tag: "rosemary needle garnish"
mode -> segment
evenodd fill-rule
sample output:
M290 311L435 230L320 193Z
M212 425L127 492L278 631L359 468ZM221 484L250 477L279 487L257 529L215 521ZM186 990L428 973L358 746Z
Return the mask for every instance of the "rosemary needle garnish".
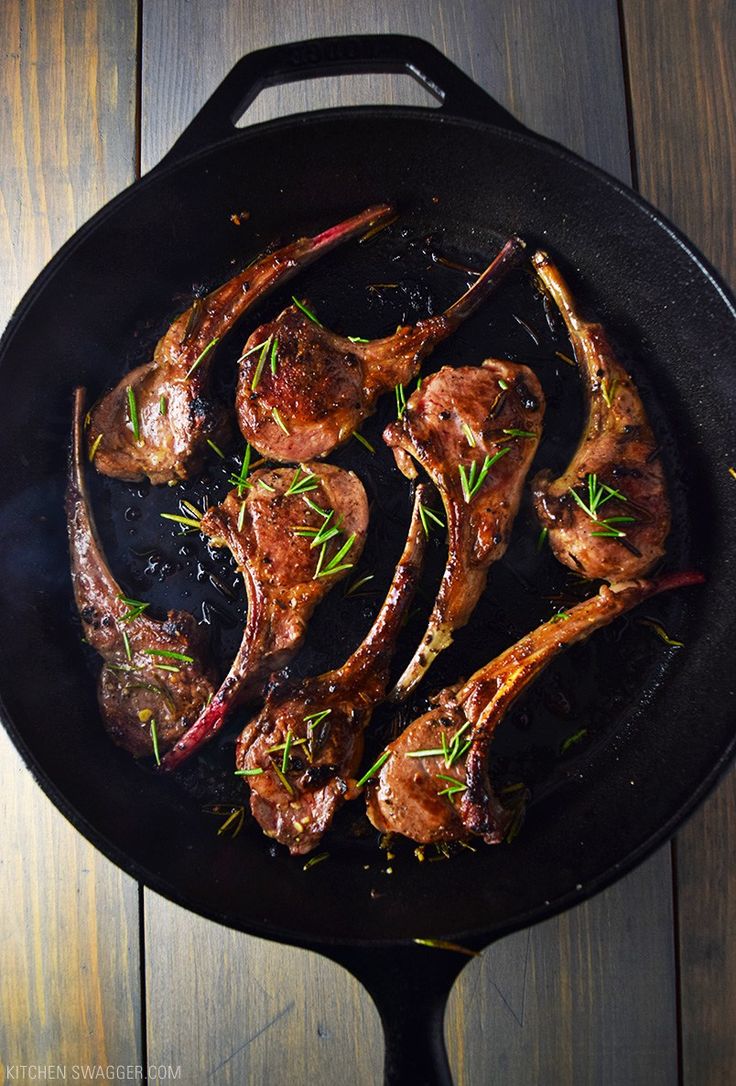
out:
M103 435L104 434L100 433L95 440L91 447L89 451L88 458L91 464L94 460L95 456L101 443Z
M314 575L314 579L340 572L346 569L352 568L353 563L343 563L343 560L351 549L356 538L356 534L354 532L332 558L327 565L324 565L324 557L327 544L323 544L321 549L317 567Z
M270 347L273 339L273 334L262 344L261 350L251 384L251 390L255 392L259 384L268 353Z
M311 473L305 473L301 476L301 469L298 465L289 487L286 492L286 496L296 494L300 494L317 489L319 486L319 480L317 476Z
M258 481L258 485L263 489L271 493L275 493L275 488L269 484L265 482L265 480L259 477Z
M395 387L396 410L397 414L397 419L401 420L406 410L407 406L405 391L403 384L399 383Z
M346 590L344 594L345 597L349 597L355 595L361 587L362 587L374 578L376 574L367 574L352 583Z
M618 378L614 378L609 389L607 379L603 379L600 386L600 390L606 405L610 408L618 386Z
M588 728L582 728L565 739L561 745L560 749L560 753L565 753L569 748L578 743L587 735Z
M420 519L426 538L429 538L431 528L430 521L439 527L444 528L445 526L444 522L435 511L425 506L420 501L419 508Z
M199 530L200 526L200 519L196 519L176 514L166 513L161 513L160 515L163 519L167 519L183 525L189 528Z
M362 788L383 766L391 755L392 751L388 750L382 753L369 769L356 783L356 788Z
M441 949L460 953L469 957L474 957L479 956L478 952L455 943L444 940L434 939L414 938L413 942L419 945L437 949Z
M261 350L268 341L263 341L260 343L255 345L241 355L238 360L238 363L242 362L257 351Z
M272 375L276 375L277 371L278 338L276 337L273 341L270 356L270 367Z
M303 499L309 508L323 517L327 517L330 515L330 511L323 509L318 505L311 499L305 496Z
M514 428L503 429L503 433L512 437L516 437L533 439L537 436L535 433Z
M127 395L129 420L131 425L134 438L136 442L140 441L140 427L135 393L131 385L126 387Z
M218 836L224 833L231 825L236 824L232 834L234 838L241 830L244 822L245 814L245 809L241 806L233 810L223 824L218 828L217 832Z
M310 869L330 857L328 852L324 852L313 856L304 863L303 870L306 871Z
M244 499L241 503L237 521L237 528L238 532L242 532L243 528L245 513L246 506L246 502Z
M194 658L183 653L170 650L160 650L147 648L142 651L148 655L158 657L168 658L178 660L187 663L194 663Z
M541 551L547 539L548 534L549 530L548 527L543 527L541 530L537 539L536 547L536 551L539 552Z
M205 347L189 369L185 376L185 380L188 380L196 370L204 359L216 345L220 337L214 337Z
M589 473L586 478L587 492L588 499L587 504L573 488L569 488L569 492L577 504L598 527L595 531L591 531L591 536L614 538L624 538L626 533L617 528L616 524L632 523L637 519L633 516L616 516L603 519L598 516L598 511L600 507L613 498L627 503L627 497L619 491L599 481L596 473Z
M468 423L464 422L462 424L462 429L466 437L467 442L470 447L476 447L477 443L473 432Z
M729 466L728 470L731 475L735 480L736 478L736 470L733 466Z
M151 604L120 595L117 597L128 609L127 613L118 620L121 622L130 622L139 617Z
M504 391L508 391L509 387L508 383L503 379L499 379L498 382L499 387Z
M438 791L437 795L447 795L451 802L454 796L467 790L467 785L454 777L443 774L436 774L438 780L450 782L446 787Z
M224 459L225 455L215 442L208 438L207 443L212 449L216 454L216 455L222 459Z
M312 311L302 302L298 300L295 296L292 296L292 300L298 309L304 313L309 319L319 327L324 327Z
M371 454L375 454L375 447L358 431L352 431L352 437L354 438L366 448Z
M263 774L264 772L263 768L257 767L255 768L249 768L235 771L234 775L239 776L254 776Z
M250 485L246 482L250 469L252 452L250 444L246 444L246 446L240 470L237 476L231 475L228 480L232 486L237 487L238 497L242 497L244 489Z
M331 714L332 708L317 711L306 715L302 718L308 725L308 729L312 730L320 724L327 716Z
M154 757L157 765L161 765L161 761L159 753L158 738L155 718L152 717L150 721L150 732L152 743Z
M164 417L167 413L167 400L164 394L161 394L159 398L159 414Z
M574 360L564 353L559 351L554 351L555 355L561 360L567 364L571 366L575 366L576 364Z
M281 767L281 771L284 775L287 772L289 764L290 752L293 740L292 729L288 729L284 746Z
M652 619L643 618L639 620L639 624L650 627L664 643L673 648L680 648L684 647L684 643L669 636L663 626Z
M121 632L125 650L127 659L130 661L132 660L132 654L130 642L127 632L123 629Z
M290 433L280 414L277 407L272 407L272 416L277 425L281 428L284 433L288 436Z
M272 768L286 790L290 795L294 795L294 790L284 773L277 764L273 763Z
M491 456L486 455L481 466L478 461L471 461L469 472L463 464L458 465L464 501L469 503L484 483L490 469L500 458L512 450L507 446Z

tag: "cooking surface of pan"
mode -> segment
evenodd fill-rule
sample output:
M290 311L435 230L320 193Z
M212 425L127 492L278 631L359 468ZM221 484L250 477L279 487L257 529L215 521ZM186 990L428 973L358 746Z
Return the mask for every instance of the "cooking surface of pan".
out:
M155 171L91 220L42 274L17 312L0 347L2 515L0 586L6 633L0 652L0 691L9 728L48 792L80 829L128 871L184 905L236 927L297 942L396 942L422 936L493 936L569 905L622 873L668 834L713 781L732 751L734 690L729 671L735 617L727 599L734 575L736 524L731 489L734 310L717 281L681 238L631 194L568 153L535 137L420 110L358 109L269 123ZM392 875L372 833L350 809L325 844L330 859L307 871L250 826L231 840L201 808L237 796L229 770L232 730L179 780L164 777L112 747L99 722L94 693L95 663L84 649L73 611L62 513L72 388L81 382L96 396L149 353L168 321L188 304L193 292L223 280L267 245L318 229L384 198L397 202L399 220L372 240L331 255L261 305L226 342L216 365L224 396L231 389L238 349L257 320L274 315L293 293L309 299L325 324L349 335L375 336L450 300L468 280L435 257L480 268L512 231L555 255L589 313L603 322L630 363L662 445L674 504L668 567L702 569L707 585L658 600L561 659L511 716L497 738L495 772L501 782L524 780L534 795L526 824L514 843L420 864L410 848L398 849ZM178 605L211 619L222 663L238 638L243 595L232 567L195 537L177 535L157 514L176 510L179 496L222 498L229 466L213 454L204 478L180 490L95 481L95 510L111 565L127 592L152 601L152 610ZM533 365L550 401L537 466L564 464L583 418L576 373L554 352L570 352L560 327L548 327L543 302L526 273L517 272L488 304L434 354L428 368L506 356ZM356 574L375 573L370 596L346 597L340 585L316 617L293 673L320 670L345 657L369 626L408 526L410 494L379 439L394 409L389 398L363 429L376 454L353 442L330 460L358 470L373 502L369 542ZM423 684L428 691L469 672L561 605L544 597L581 590L547 553L536 549L538 528L524 504L505 560L493 569L481 608ZM425 614L444 559L437 540L417 605ZM636 620L651 614L686 647L673 651ZM406 630L406 655L423 629L419 613ZM375 719L376 742L388 733L390 713ZM583 729L585 736L561 754L566 739ZM245 210L250 216L235 228L230 216Z

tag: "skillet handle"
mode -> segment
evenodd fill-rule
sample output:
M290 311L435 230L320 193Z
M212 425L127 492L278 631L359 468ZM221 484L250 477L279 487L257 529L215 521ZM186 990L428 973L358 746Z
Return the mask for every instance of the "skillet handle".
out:
M369 992L379 1011L383 1027L385 1044L384 1086L453 1086L444 1040L444 1014L448 996L455 980L470 959L458 951L422 946L371 947L319 947L320 951L350 971Z
M320 38L265 48L246 55L232 69L172 147L160 165L168 164L237 134L236 121L264 88L329 75L396 72L411 75L441 102L440 113L495 124L514 131L527 131L520 123L479 86L432 45L422 39L403 35L355 35L351 36Z

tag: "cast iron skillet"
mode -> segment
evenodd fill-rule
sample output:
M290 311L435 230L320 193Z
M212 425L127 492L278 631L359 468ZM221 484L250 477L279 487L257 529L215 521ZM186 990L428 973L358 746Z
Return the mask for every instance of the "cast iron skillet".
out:
M728 465L734 462L730 423L736 410L732 363L736 311L727 290L689 243L636 195L562 148L527 131L433 48L417 39L381 36L322 40L264 50L242 59L158 167L99 212L55 257L21 302L0 344L0 595L6 634L0 654L3 721L32 771L57 806L105 854L152 889L205 916L244 931L318 950L353 970L377 1001L387 1034L388 1082L449 1082L441 1032L446 993L465 960L460 954L416 946L416 937L451 940L473 949L580 902L631 868L668 837L714 783L733 751L734 686L730 672L736 622L730 601L736 563L736 506ZM513 230L553 251L583 299L630 353L663 445L676 508L669 565L703 569L707 584L660 600L649 610L687 644L678 655L633 620L573 651L506 728L513 741L499 741L498 774L531 782L534 799L524 828L512 845L467 852L449 861L419 863L403 849L389 874L373 837L354 837L350 818L336 833L329 860L307 871L248 827L234 840L216 834L201 805L224 792L220 762L231 736L182 781L164 779L112 748L98 723L93 676L73 615L62 509L72 387L83 382L95 396L147 353L169 318L185 306L195 284L213 285L271 241L313 230L387 197L397 202L403 218L372 244L334 254L292 287L317 302L326 322L351 334L374 335L456 294L459 274L432 262L432 253L481 262ZM549 397L547 460L563 462L581 419L574 374L553 356L565 343L546 329L540 300L522 273L432 360L475 362L492 353L532 360ZM191 571L199 544L167 536L153 557L143 536L174 496L103 482L95 487L95 505L112 565L129 592L142 584L154 606L201 606ZM539 586L566 591L570 581L547 555L535 556L532 521L523 509L508 559L497 568L480 615L432 676L431 687L483 662L550 611ZM405 71L417 77L443 104L437 110L385 107L323 111L238 130L232 125L248 102L266 85L321 75L360 71ZM374 460L357 446L339 455L370 480L374 503L372 553L384 585L406 529L410 496L381 451ZM376 600L361 601L354 613L339 595L301 669L342 656L366 629ZM590 738L558 758L562 739L583 723ZM241 329L220 364L224 373L248 330ZM223 623L218 640L224 656L235 634ZM365 429L375 441L392 408ZM244 208L251 217L236 231L229 216ZM289 292L265 302L262 313L275 313ZM514 316L536 324L539 348ZM368 284L391 279L400 286L376 292ZM438 542L428 581L442 565Z

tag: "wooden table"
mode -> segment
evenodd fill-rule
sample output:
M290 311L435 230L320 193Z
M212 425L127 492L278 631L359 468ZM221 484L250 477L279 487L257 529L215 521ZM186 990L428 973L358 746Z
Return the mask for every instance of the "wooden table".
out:
M551 136L636 187L686 231L733 284L736 280L732 184L736 163L736 21L730 0L376 0L369 15L343 0L266 2L262 0L5 0L0 7L2 121L0 125L0 325L53 251L92 213L158 159L235 61L254 47L321 34L380 31L418 34L432 41L532 129ZM312 954L237 934L193 916L137 885L94 850L46 800L3 733L0 738L0 1053L7 1081L32 1081L85 1067L171 1066L182 1084L368 1084L380 1081L382 1046L377 1012L356 983L338 967ZM727 1084L736 1082L736 777L731 773L676 839L616 886L565 915L504 940L469 964L453 992L445 1024L457 1083L513 1086ZM405 77L366 78L267 92L248 112L251 120L310 106L370 101L425 102L425 94ZM63 726L52 706L48 727Z

